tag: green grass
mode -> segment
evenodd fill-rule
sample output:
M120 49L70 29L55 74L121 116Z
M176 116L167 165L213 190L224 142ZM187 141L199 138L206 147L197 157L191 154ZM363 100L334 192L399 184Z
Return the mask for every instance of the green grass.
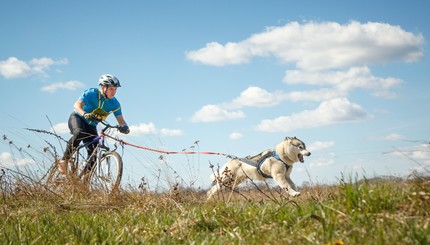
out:
M240 193L234 193L233 198L228 198L231 193L224 193L215 200L206 202L204 193L191 190L176 189L173 193L157 194L135 191L120 192L114 196L105 196L74 190L68 190L54 194L42 186L1 182L0 217L0 244L199 244L430 244L430 180L426 178L416 178L412 180L364 180L360 181L340 180L337 186L313 186L302 189L302 195L297 198L290 198L275 189L264 191L271 192L273 199L256 190L240 189Z

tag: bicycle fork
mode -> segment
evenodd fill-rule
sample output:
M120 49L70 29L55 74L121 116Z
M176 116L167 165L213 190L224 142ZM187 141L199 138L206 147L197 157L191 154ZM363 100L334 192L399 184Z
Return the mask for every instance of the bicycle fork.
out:
M98 165L97 162L99 158L99 149L100 148L96 147L95 148L91 155L86 159L84 167L80 177L83 175L91 173L91 172L96 165Z

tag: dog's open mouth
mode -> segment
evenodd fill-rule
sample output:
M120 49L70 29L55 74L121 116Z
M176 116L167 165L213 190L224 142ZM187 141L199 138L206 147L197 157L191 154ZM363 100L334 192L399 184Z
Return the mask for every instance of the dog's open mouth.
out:
M302 163L304 163L304 156L303 155L299 153L298 156L299 161Z

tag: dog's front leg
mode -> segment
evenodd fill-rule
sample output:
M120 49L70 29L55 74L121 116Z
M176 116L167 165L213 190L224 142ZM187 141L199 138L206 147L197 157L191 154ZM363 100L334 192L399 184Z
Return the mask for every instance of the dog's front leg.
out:
M292 181L290 177L286 177L286 181L287 181L290 187L288 190L289 195L292 196L296 196L300 195L300 192L297 191L297 188L293 181Z
M220 189L220 185L219 183L215 183L214 186L211 187L207 193L207 200L210 200Z
M300 195L300 192L296 191L296 187L295 185L289 177L287 177L283 174L277 174L273 176L274 180L278 183L279 186L287 191L289 195L294 197Z

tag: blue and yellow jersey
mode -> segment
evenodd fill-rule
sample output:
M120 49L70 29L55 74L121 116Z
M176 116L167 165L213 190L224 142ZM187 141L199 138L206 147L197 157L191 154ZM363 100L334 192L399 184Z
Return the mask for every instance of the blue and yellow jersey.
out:
M100 120L105 120L108 115L112 113L117 116L122 114L120 104L116 98L114 97L110 99L105 98L97 88L92 88L85 90L79 99L85 103L83 107L84 111L94 113ZM89 121L84 118L86 122L92 125L96 125L97 123Z

